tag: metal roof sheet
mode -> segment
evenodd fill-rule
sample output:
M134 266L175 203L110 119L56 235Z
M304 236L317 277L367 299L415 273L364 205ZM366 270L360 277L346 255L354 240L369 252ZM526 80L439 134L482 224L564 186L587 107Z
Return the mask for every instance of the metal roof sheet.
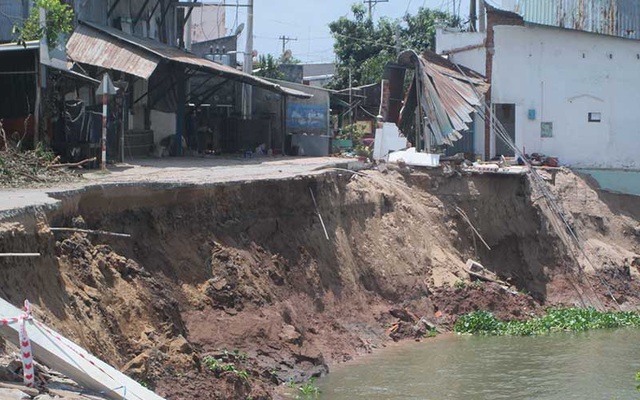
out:
M235 69L200 57L177 48L150 39L133 36L113 28L97 25L87 22L80 22L67 44L67 51L70 58L75 61L121 71L143 78L148 79L162 60L175 62L184 64L193 69L215 74L286 95L303 98L308 98L313 96L306 93L292 89L286 88Z
M122 42L101 31L86 25L79 24L67 42L67 54L73 61L82 63L125 72L147 80L155 70L162 58L155 54L135 46L124 46Z
M640 1L636 0L516 0L513 12L514 11L521 15L526 22L563 28L634 39L640 39Z
M56 59L45 59L43 58L40 60L41 64L58 71L68 76L77 80L81 80L96 85L100 83L99 81L80 73L70 69L66 62ZM39 50L40 46L40 41L28 41L23 44L0 44L0 52L19 51L32 51Z
M36 40L37 41L28 41L23 44L10 43L4 44L0 44L0 52L11 51L17 51L32 50L39 49L40 45L40 42Z
M446 144L451 145L463 136L459 132L468 130L468 125L473 121L470 115L482 104L482 99L478 97L484 95L489 87L483 76L476 72L467 68L457 66L448 60L428 50L419 57L414 51L406 51L401 53L398 60L400 64L415 67L421 90L420 99L422 114L428 117L427 124L438 145ZM401 122L404 126L407 122L413 120L416 104L415 79L411 84L402 114Z

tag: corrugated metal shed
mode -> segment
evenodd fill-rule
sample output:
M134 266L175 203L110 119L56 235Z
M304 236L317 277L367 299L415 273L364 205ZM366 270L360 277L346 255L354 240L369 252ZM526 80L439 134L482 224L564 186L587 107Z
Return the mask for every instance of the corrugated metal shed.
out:
M13 40L12 30L14 25L20 25L23 19L27 17L28 3L22 0L0 0L0 42L8 42Z
M125 72L148 80L160 62L165 61L181 63L192 69L214 74L283 94L303 98L313 97L306 93L284 87L242 72L233 68L213 62L182 50L153 40L129 35L116 29L81 21L67 43L67 54L73 61Z
M416 80L413 81L407 93L405 104L401 112L401 123L402 131L407 129L409 124L413 123L417 101L419 97L421 115L427 117L426 124L435 139L437 145L451 145L462 137L461 133L469 129L469 125L473 122L471 115L476 109L482 105L482 99L477 96L484 96L489 87L483 76L467 68L460 67L463 73L450 61L430 51L426 51L420 57L414 51L406 51L400 54L398 61L401 65L414 67L418 78L418 93L416 93Z
M516 0L514 11L522 15L526 22L584 31L633 39L640 39L640 1L636 0Z

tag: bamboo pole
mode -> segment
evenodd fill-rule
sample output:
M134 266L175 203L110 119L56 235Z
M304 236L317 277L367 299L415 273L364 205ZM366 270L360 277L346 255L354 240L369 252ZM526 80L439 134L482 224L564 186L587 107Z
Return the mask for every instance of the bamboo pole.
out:
M82 233L99 235L103 235L129 238L132 235L123 233L117 233L99 230L92 230L76 228L56 227L51 227L50 230L54 232L75 232Z
M321 214L318 207L313 191L311 188L309 188L310 192L316 211L317 214L321 223L326 239L330 241L329 236L325 225Z

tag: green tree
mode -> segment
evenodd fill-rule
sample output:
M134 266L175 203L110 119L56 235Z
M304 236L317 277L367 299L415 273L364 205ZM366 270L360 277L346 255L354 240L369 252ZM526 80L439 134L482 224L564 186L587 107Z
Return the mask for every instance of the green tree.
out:
M274 57L270 54L263 56L265 55L260 56L256 65L255 66L257 70L254 75L266 78L276 79L280 79L284 78L284 74L279 68L280 63L278 59Z
M461 22L459 18L447 12L421 7L415 15L407 13L402 19L402 25L401 42L405 49L410 49L421 52L427 49L435 50L435 42L436 26L441 25L451 27L461 27Z
M50 49L58 45L62 35L70 33L73 29L72 25L74 14L72 9L69 5L61 3L60 0L35 0L30 12L29 16L21 27L14 27L14 31L18 33L18 43L22 43L32 40L40 40L46 34ZM45 9L46 23L43 29L40 24L39 8Z
M331 86L337 89L341 89L349 86L349 74L351 73L352 86L358 86L373 83L380 81L385 65L389 62L396 61L396 37L401 50L410 49L420 52L433 47L435 40L435 30L437 23L449 26L460 26L460 20L448 13L421 7L415 15L407 14L399 20L391 20L384 17L375 22L368 18L364 4L354 4L351 9L352 17L342 17L328 25L335 40L334 46L337 62L336 74Z

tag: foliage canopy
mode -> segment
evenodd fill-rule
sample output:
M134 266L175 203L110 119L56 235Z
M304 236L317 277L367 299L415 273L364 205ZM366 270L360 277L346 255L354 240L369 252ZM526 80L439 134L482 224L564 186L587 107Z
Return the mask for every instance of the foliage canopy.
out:
M70 33L73 29L72 23L75 14L69 5L61 3L60 0L35 0L30 12L29 16L21 27L14 27L14 31L18 33L18 43L22 43L32 40L39 40L46 34L49 47L52 48L58 45L62 35ZM40 24L40 8L45 9L46 23L44 29Z
M380 80L385 65L396 60L397 50L411 49L420 53L426 49L432 49L435 41L435 32L437 23L448 26L460 26L460 19L446 12L421 7L415 15L407 13L399 20L393 20L386 18L381 18L376 22L368 18L364 4L353 4L351 9L352 17L342 17L328 25L335 40L334 46L337 62L336 75L331 86L337 89L349 87L349 70L353 87L374 83Z
M284 73L279 69L280 61L276 58L269 54L265 56L261 55L258 60L255 66L255 68L259 70L255 72L256 76L273 79L284 79Z

